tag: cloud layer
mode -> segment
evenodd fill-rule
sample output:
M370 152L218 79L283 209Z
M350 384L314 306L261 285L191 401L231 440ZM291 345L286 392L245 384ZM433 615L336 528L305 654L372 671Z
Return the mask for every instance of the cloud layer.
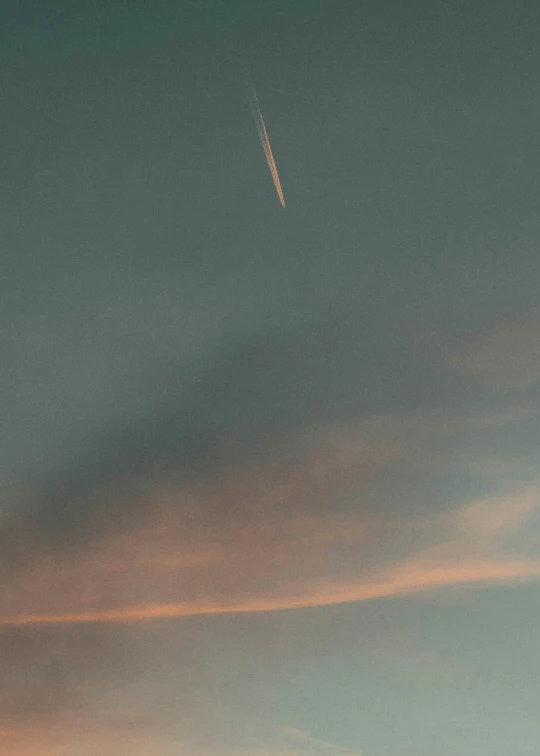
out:
M458 584L504 582L540 576L540 559L523 549L522 529L540 505L540 488L531 484L505 494L472 501L439 513L419 514L366 505L393 470L410 455L396 439L377 442L365 432L354 435L335 432L312 441L297 461L275 459L248 469L231 469L213 482L183 483L147 491L140 505L120 527L98 532L75 549L58 553L13 523L12 539L18 542L19 556L11 566L11 579L3 586L1 625L77 622L112 622L203 614L264 611L315 606L407 594ZM329 500L345 502L341 510L328 509Z

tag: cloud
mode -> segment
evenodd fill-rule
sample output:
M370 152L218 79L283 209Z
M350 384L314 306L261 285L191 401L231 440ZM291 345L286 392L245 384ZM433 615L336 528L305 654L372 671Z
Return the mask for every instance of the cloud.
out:
M314 737L311 733L305 731L294 727L286 726L282 726L280 729L284 736L294 741L298 742L311 753L324 754L328 756L362 756L362 751L355 749L353 750L345 748L334 743Z
M0 722L0 749L15 756L67 756L73 754L91 755L96 753L147 756L160 752L160 756L176 756L180 753L190 756L243 756L248 753L257 756L361 756L363 752L356 748L347 748L316 737L298 728L276 725L273 721L242 715L230 708L224 709L208 699L200 710L176 697L172 706L170 701L155 701L148 693L147 685L144 704L138 705L133 688L113 692L105 686L100 691L101 700L88 698L84 704L59 707L43 716L35 711L20 715L17 720L9 720L9 712L2 711Z
M495 392L526 389L540 381L540 321L534 318L522 322L497 327L482 337L446 353L443 358L444 362L455 370L465 375L478 376Z
M12 756L93 756L96 752L106 756L153 756L157 753L161 756L216 756L254 756L304 756L308 753L318 756L325 752L318 750L307 750L300 748L222 748L209 750L192 745L179 739L168 742L155 736L142 733L119 732L98 734L90 729L87 733L78 729L58 731L53 729L33 730L29 728L23 731L15 730L0 731L0 746ZM358 756L359 751L333 751L340 756Z
M56 549L95 528L104 530L135 507L146 482L209 480L233 466L245 467L294 449L298 436L318 429L365 422L371 417L424 407L429 412L455 389L433 357L417 351L408 321L392 309L384 319L371 311L370 294L358 299L357 292L338 301L316 287L278 307L283 285L265 276L255 286L248 270L209 286L201 272L185 280L169 271L117 289L100 281L99 295L68 318L41 310L39 323L22 315L3 326L12 368L0 372L1 395L12 399L4 407L10 442L4 441L5 476L28 495L24 503L17 497L17 509L27 507L30 524L55 541Z
M158 751L161 756L176 756L180 752L189 756L201 756L195 749L184 748L181 740L168 741L155 733L146 733L140 728L128 727L112 730L95 728L90 725L85 726L76 721L39 727L9 728L0 729L0 748L13 756L91 756L97 752L106 756L154 756Z
M10 577L2 589L2 625L120 622L167 617L304 608L416 593L452 585L508 582L539 577L540 559L519 550L524 523L539 509L540 489L532 484L504 495L470 501L459 507L428 515L414 515L352 505L361 501L373 478L385 475L404 453L399 445L372 441L371 445L359 434L335 433L320 437L294 462L277 458L248 469L232 469L214 482L183 483L147 492L147 501L117 528L98 532L74 550L56 553L26 531L18 532L15 519L11 540L19 540L19 558L8 564ZM340 510L326 505L340 498L352 504Z

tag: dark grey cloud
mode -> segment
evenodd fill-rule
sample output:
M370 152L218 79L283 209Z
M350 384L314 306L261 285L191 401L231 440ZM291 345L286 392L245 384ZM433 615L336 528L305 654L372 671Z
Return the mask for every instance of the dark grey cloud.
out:
M508 421L496 419L503 409L474 378L463 376L445 366L440 354L422 339L422 323L411 318L403 322L388 307L383 321L370 317L369 306L345 305L343 299L332 302L316 321L286 332L251 334L208 357L183 366L155 367L145 378L160 389L161 397L150 399L117 417L113 414L71 447L69 455L30 486L26 512L27 522L52 539L56 547L72 548L97 530L125 527L137 510L146 506L155 486L218 482L232 469L250 469L274 459L281 465L294 465L305 452L305 438L323 430L359 425L384 414L409 417L394 432L416 435L422 448L421 475L418 460L386 472L388 490L398 491L401 508L406 500L414 509L459 501L483 490L482 461L485 456L508 460L519 456L522 476L531 471L539 424L536 414L528 416L510 403ZM220 502L214 515L224 521L249 516L249 502ZM469 454L479 462L477 472L463 464ZM468 429L468 417L479 416L478 427ZM450 417L455 427L450 433L443 431ZM431 429L421 431L422 424L431 418Z
M333 312L323 312L315 322L288 332L247 335L198 364L155 368L146 374L146 381L161 388L162 398L144 402L130 413L103 419L99 427L72 446L68 459L61 460L42 480L36 480L36 496L30 507L34 523L64 539L91 526L102 527L124 521L139 500L144 503L144 483L212 481L232 467L251 467L273 457L297 454L298 438L312 427L323 428L364 421L374 414L443 404L466 392L468 381L439 368L435 355L415 349L415 336L408 331L410 324L400 323L386 312L386 321L375 321L366 308L354 307L346 308L338 301Z

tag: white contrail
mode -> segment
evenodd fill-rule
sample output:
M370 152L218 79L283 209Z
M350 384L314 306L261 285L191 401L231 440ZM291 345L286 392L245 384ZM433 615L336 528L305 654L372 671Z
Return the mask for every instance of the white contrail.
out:
M286 206L277 169L270 144L257 96L253 85L250 81L251 94L250 92L250 102L252 110L261 142L267 161L274 183L281 205L285 208Z

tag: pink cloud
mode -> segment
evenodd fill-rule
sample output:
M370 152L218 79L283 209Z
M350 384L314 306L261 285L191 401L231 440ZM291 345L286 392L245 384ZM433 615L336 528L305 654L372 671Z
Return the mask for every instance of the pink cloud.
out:
M374 470L382 469L398 454L395 447L370 447L349 437L318 447L300 463L288 467L269 465L250 471L236 471L218 483L179 488L156 494L147 512L122 533L103 534L76 552L59 558L40 550L37 539L31 547L36 551L26 567L15 572L2 591L2 625L79 622L115 622L203 614L268 611L320 606L417 593L453 585L499 583L540 577L540 559L524 557L508 547L526 519L540 506L539 488L529 487L510 496L474 501L460 509L433 516L410 518L359 512L321 514L313 504L346 491L361 498L364 484ZM235 520L216 519L216 511L232 502L242 514Z

